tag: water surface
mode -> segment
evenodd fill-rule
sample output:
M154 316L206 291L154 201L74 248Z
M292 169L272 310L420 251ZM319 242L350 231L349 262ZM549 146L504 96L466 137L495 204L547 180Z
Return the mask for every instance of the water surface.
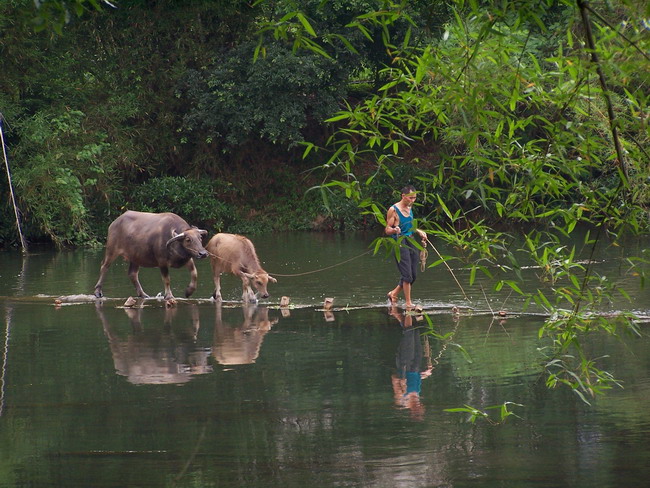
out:
M195 296L168 309L162 301L148 300L136 309L122 307L133 291L122 262L114 265L105 281L106 300L54 300L93 292L102 252L36 250L25 259L17 252L0 252L0 303L4 320L0 412L0 486L158 487L162 486L243 487L596 487L644 486L650 477L650 415L647 408L650 379L649 339L641 322L642 337L592 337L585 346L623 385L585 403L566 387L547 389L541 364L546 340L537 338L544 314L522 313L518 299L507 292L496 293L477 285L460 290L448 272L438 267L422 273L414 287L414 298L427 313L407 326L400 309L388 310L384 298L397 279L391 259L366 253L373 236L355 235L289 234L254 239L264 267L279 276L270 299L253 308L240 304L241 283L231 277L223 278L224 305L209 301L212 288L208 262L199 262L199 287ZM612 249L600 265L600 272L629 285L633 300L610 303L611 310L635 310L647 315L650 298L623 266L624 250ZM467 404L482 409L506 402L519 404L504 424L491 409L489 420L468 421L468 415L444 411ZM158 270L141 270L143 288L152 296L163 289ZM185 270L172 270L172 290L180 297L189 279ZM334 297L334 312L322 310L325 297ZM278 306L281 296L290 296L292 307L283 310ZM431 326L448 340L424 334ZM508 310L505 320L490 313L500 309ZM531 271L530 286L540 286Z

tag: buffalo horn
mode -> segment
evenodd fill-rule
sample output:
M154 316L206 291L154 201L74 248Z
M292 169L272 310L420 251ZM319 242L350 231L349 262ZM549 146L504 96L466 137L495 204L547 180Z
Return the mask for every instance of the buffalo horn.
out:
M195 226L192 226L192 229L196 229L199 233L202 236L207 235L208 231L206 230L200 229Z
M173 230L172 233L173 237L167 241L166 245L167 247L172 243L185 237L185 235L184 233L176 234L175 230Z

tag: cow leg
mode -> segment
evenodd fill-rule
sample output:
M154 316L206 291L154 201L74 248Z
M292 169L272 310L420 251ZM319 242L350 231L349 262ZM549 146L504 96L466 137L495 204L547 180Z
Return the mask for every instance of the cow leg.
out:
M214 291L212 295L212 298L220 302L222 299L220 288L220 279L222 270L219 264L218 258L211 253L210 261L213 274L213 279L215 287Z
M116 257L115 255L111 255L107 253L104 258L101 265L99 277L95 287L94 293L95 297L100 298L104 295L102 290L106 272L107 272L110 266Z
M188 298L193 294L197 287L197 279L198 275L196 267L193 259L190 259L186 265L190 273L190 282L187 287L185 291L185 297Z
M138 297L145 298L150 298L144 291L139 281L138 275L139 271L139 266L131 262L129 264L128 275L131 281L135 287Z
M222 297L220 289L220 282L221 272L217 271L218 270L213 270L213 278L215 286L215 289L212 296L214 300L221 301Z
M164 299L169 300L174 298L171 289L171 282L169 272L169 268L165 266L161 266L160 269L161 274L164 286Z

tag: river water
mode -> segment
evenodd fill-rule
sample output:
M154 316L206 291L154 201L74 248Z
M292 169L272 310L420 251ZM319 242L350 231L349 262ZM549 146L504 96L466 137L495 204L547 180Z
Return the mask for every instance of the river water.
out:
M193 297L170 307L153 298L132 309L122 305L133 292L125 263L116 262L106 278L102 302L91 299L103 252L33 249L26 258L18 252L0 252L0 305L4 317L0 409L0 487L585 487L647 486L650 475L650 410L650 358L646 321L639 321L641 336L606 337L594 334L583 346L621 384L585 403L567 387L548 388L542 364L548 340L537 334L544 320L543 310L523 310L521 300L506 291L493 292L485 282L470 287L462 271L454 272L463 289L442 266L425 270L414 286L413 300L424 308L424 315L404 317L401 308L388 309L384 297L398 279L392 259L367 252L373 235L295 234L254 237L262 265L279 280L268 288L272 296L255 306L241 305L241 282L229 276L222 278L223 305L213 303L209 262L199 262L199 288ZM647 318L650 299L624 257L645 247L637 241L626 248L610 247L599 253L598 273L625 286L632 300L614 300L607 311L631 311ZM144 289L152 296L163 289L158 270L142 269L140 275ZM172 290L180 298L189 278L185 270L172 270ZM468 405L489 414L472 422L468 414L446 411ZM506 404L514 414L502 421L497 406ZM527 281L530 288L540 286L533 268ZM334 298L333 311L324 311L323 300ZM278 306L283 295L292 300L288 308Z

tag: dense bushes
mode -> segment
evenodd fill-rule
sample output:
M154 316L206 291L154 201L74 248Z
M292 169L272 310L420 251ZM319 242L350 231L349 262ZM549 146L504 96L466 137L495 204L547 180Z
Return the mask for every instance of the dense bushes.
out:
M163 177L161 178L153 178L133 189L133 196L129 200L128 205L130 209L149 212L173 212L183 217L188 223L213 231L220 231L234 222L235 214L231 208L217 197L215 186L220 184L204 178L200 179L188 179L181 177Z
M255 138L266 140L281 147L290 147L304 141L304 130L312 123L323 120L336 110L344 94L343 90L346 73L335 62L319 57L292 53L290 49L279 45L270 47L265 58L252 63L255 44L247 43L218 55L214 65L200 70L189 70L178 95L185 98L190 104L184 119L184 127L189 133L196 131L204 137L214 141L217 147L227 149L249 143L254 143Z

